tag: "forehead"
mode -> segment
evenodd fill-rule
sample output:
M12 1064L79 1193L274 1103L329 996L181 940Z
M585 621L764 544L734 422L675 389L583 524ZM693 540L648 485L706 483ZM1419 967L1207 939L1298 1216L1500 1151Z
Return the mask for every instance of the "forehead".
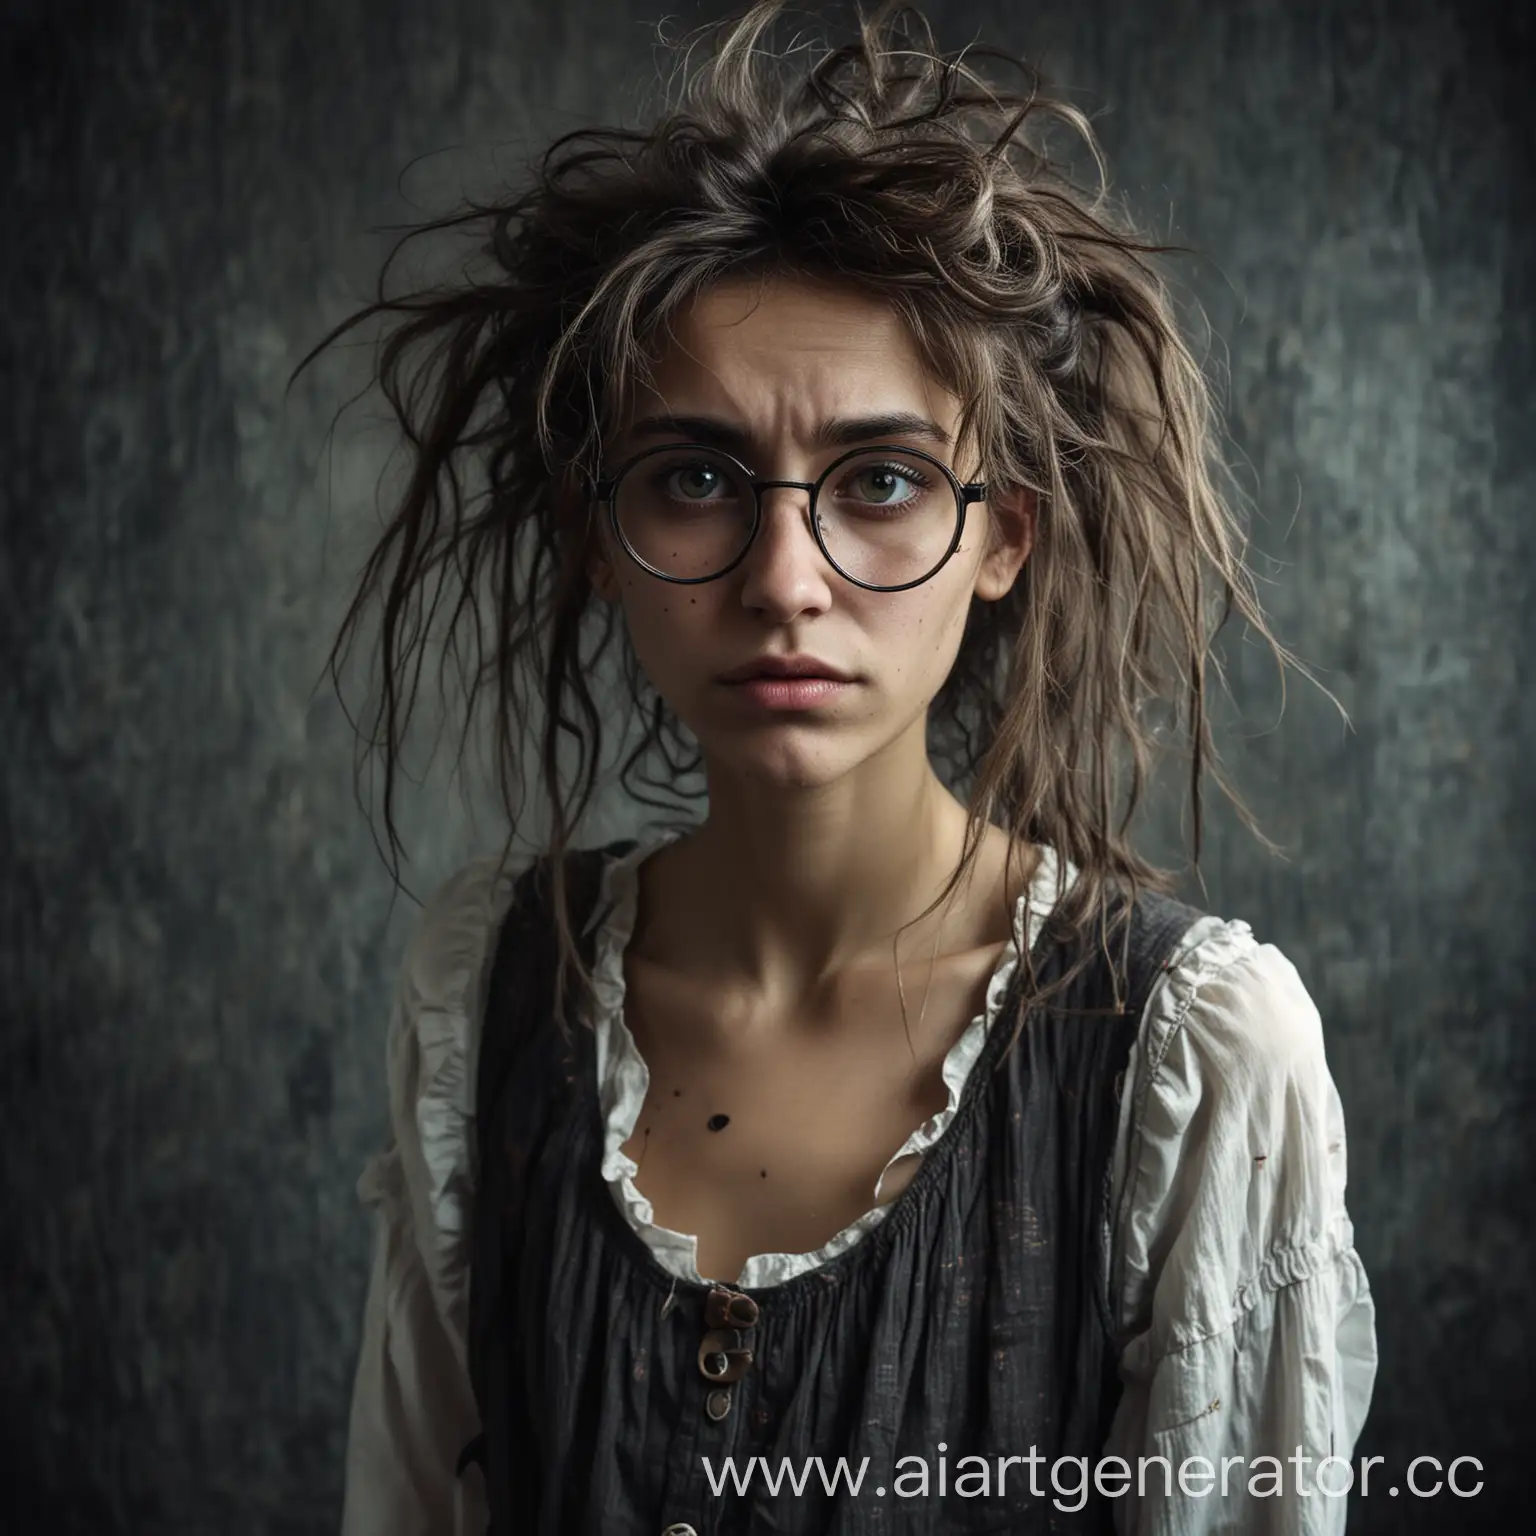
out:
M659 410L678 415L707 413L733 418L763 434L808 437L818 423L835 417L905 412L922 415L950 431L959 415L959 402L927 371L917 345L899 314L877 298L857 290L791 277L729 278L704 291L675 315L653 359L650 378L638 386L629 418Z

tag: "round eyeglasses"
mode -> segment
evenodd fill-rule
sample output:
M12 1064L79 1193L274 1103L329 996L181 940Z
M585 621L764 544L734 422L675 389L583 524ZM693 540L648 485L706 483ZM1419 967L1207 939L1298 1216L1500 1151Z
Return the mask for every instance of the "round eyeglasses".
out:
M896 446L861 447L834 460L814 482L761 479L731 455L703 445L683 444L646 449L593 486L594 499L607 505L613 532L631 558L654 576L681 584L701 583L723 577L744 558L761 524L763 492L776 488L806 491L812 533L825 558L844 579L869 590L893 592L918 586L935 575L960 545L967 507L986 498L984 483L962 484L948 466L922 452Z

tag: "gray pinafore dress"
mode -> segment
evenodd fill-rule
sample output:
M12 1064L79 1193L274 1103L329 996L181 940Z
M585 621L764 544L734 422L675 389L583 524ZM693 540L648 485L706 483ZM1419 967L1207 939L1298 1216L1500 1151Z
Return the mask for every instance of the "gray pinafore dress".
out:
M754 1536L790 1532L814 1536L956 1536L984 1532L1112 1531L1110 1502L1093 1496L1076 1512L1050 1486L1053 1459L1100 1456L1120 1391L1101 1242L1122 1074L1152 984L1198 911L1157 893L1143 893L1129 914L1122 1013L1115 1013L1111 969L1102 954L1047 1008L1025 1006L1019 965L950 1125L881 1223L836 1259L776 1286L754 1291L687 1283L664 1271L618 1209L601 1175L603 1135L591 1028L561 1026L551 1012L556 948L536 865L520 881L495 946L478 1062L476 1139L479 1181L472 1226L469 1357L483 1431L463 1454L484 1470L493 1536ZM588 934L603 863L635 846L624 842L567 855L576 931ZM1065 970L1072 942L1047 918L1036 941L1035 968L1043 982ZM1027 1464L1000 1461L1038 1455L1035 1498Z

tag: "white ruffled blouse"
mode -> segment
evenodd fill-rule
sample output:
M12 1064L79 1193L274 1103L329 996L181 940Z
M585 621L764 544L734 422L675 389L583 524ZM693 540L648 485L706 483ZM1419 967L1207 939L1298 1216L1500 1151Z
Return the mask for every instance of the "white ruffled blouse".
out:
M1289 961L1241 920L1205 916L1189 929L1149 998L1125 1074L1102 1249L1125 1346L1119 1366L1124 1388L1105 1452L1130 1464L1130 1491L1113 1500L1121 1532L1178 1536L1234 1531L1294 1536L1343 1532L1347 1498L1319 1492L1314 1473L1322 1457L1350 1458L1369 1404L1376 1368L1374 1308L1345 1205L1346 1150L1341 1105L1327 1066L1318 1011ZM477 1038L494 936L520 868L487 856L464 867L432 896L418 919L395 990L386 1046L393 1141L364 1170L358 1193L379 1215L350 1420L342 1536L478 1536L486 1521L477 1483L454 1477L458 1453L478 1428L465 1357L468 1305L468 1219L474 1188L472 1125ZM624 954L634 923L638 866L666 837L607 862L594 939L596 1067L605 1131L602 1173L619 1208L665 1269L697 1282L695 1237L657 1225L622 1146L632 1133L648 1088L648 1071L624 1020ZM983 1009L965 1028L943 1061L947 1106L915 1129L887 1165L927 1151L946 1131L1025 944L1021 897L1012 940L990 978ZM849 1249L886 1216L877 1191L867 1212L815 1252L756 1254L730 1283L770 1288ZM1031 887L1029 944L1077 871L1045 851ZM1180 1495L1178 1469L1198 1457L1218 1474L1228 1457L1245 1457L1222 1491ZM1247 1468L1259 1456L1282 1458L1286 1480L1280 1496L1254 1497ZM1137 1457L1166 1456L1175 1475L1174 1497L1165 1497L1160 1464L1148 1470L1145 1497L1136 1498ZM1311 1460L1300 1495L1288 1459L1299 1450ZM1321 1486L1344 1487L1344 1471L1333 1466ZM1189 1474L1195 1490L1211 1482L1198 1462ZM1264 1467L1254 1487L1275 1489Z

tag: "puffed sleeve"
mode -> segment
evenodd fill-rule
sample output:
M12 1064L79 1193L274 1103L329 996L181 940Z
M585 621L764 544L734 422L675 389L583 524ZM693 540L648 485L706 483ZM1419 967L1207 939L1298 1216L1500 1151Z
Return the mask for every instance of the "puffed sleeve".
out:
M1124 1536L1199 1536L1224 1531L1256 1536L1316 1536L1343 1531L1353 1449L1370 1401L1376 1369L1374 1308L1345 1205L1346 1147L1341 1103L1327 1065L1319 1013L1292 964L1273 945L1257 943L1246 922L1206 918L1193 928L1150 1001L1126 1075L1112 1187L1111 1293L1121 1331L1123 1392L1106 1449L1130 1467L1129 1489L1114 1503Z
M485 858L464 867L431 896L416 922L393 995L386 1045L391 1143L369 1162L358 1185L359 1195L375 1212L375 1243L352 1399L345 1476L342 1536L463 1536L484 1531L485 1515L472 1470L462 1481L454 1473L459 1454L479 1426L465 1358L468 1297L467 1219L473 1188L473 1069L491 934L508 897L515 870L499 870L496 858Z

